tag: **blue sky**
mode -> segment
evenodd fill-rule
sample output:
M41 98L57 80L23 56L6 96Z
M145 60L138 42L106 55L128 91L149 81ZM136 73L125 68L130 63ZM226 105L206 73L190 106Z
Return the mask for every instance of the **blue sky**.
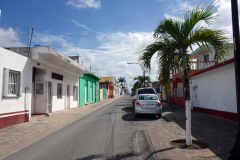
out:
M36 44L36 38L38 34L38 44L41 45L53 46L66 55L80 55L80 61L83 61L84 67L88 68L92 67L92 71L96 73L100 76L106 76L110 74L117 77L126 77L128 85L133 84L132 79L138 75L142 75L142 71L138 65L127 65L126 62L136 62L139 56L139 52L145 47L153 42L153 37L152 33L157 26L158 22L166 17L176 17L180 16L199 2L205 3L207 1L199 0L193 0L189 1L179 0L42 0L38 1L34 0L0 0L0 47L6 47L15 46L13 47L27 46L27 29L29 24L31 28L34 28L32 46ZM220 0L216 7L219 15L211 27L225 29L230 32L228 35L231 39L231 8L229 0ZM152 80L156 80L157 66L154 60L152 66L153 70L149 75Z

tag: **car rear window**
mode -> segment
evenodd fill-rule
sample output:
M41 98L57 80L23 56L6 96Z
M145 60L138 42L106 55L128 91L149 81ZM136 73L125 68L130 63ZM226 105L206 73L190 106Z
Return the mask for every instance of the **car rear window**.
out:
M147 89L142 89L138 91L138 94L153 93L154 95L155 91L152 89L151 88Z
M153 95L140 95L139 98L139 100L158 100L157 96Z

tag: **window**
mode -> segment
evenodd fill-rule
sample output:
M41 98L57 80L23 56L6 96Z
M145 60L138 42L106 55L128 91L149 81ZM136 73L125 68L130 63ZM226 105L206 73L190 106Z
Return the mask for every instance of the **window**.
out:
M3 96L5 97L20 96L20 72L12 70L5 68L4 71L4 79L3 92Z
M106 80L103 82L110 82L110 80Z
M155 94L156 93L154 89L153 88L150 88L146 89L142 89L138 90L138 94L143 94L148 93L152 94L150 93Z
M58 83L57 86L57 99L62 99L62 84Z
M157 96L153 95L140 95L139 98L139 100L158 100Z
M73 86L73 101L77 101L78 100L77 95L78 95L77 92L78 94L78 90L77 86Z
M43 95L44 93L44 83L36 83L35 90L35 94L38 95Z
M204 61L209 61L209 55L204 55Z
M55 79L63 81L63 75L58 74L56 73L52 73L52 78Z

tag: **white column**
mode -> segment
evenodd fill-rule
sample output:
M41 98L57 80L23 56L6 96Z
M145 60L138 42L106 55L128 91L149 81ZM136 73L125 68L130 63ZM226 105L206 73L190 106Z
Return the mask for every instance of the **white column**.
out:
M185 105L186 117L186 144L188 145L192 145L191 129L191 101L185 101Z

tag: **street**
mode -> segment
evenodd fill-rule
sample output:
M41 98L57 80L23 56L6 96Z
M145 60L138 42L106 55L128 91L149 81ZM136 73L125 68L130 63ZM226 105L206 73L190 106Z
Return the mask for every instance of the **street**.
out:
M130 95L126 95L81 119L40 140L21 150L5 158L4 160L21 159L28 160L59 159L75 159L79 160L96 159L137 159L138 152L137 151L136 132L140 131L149 126L164 120L160 119L153 115L142 115L137 120L134 116L134 111L131 103L132 99Z

